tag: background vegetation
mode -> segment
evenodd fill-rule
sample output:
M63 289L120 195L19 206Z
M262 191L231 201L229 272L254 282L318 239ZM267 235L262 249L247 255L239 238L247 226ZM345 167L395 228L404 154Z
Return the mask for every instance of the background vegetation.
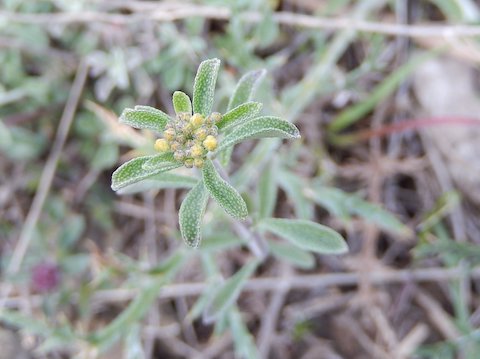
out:
M480 148L478 82L480 7L472 0L344 0L202 1L4 0L0 6L0 307L0 358L417 358L477 358L480 351L479 271ZM264 68L268 71L254 98L265 105L263 111L296 123L303 139L280 144L277 140L248 141L236 147L227 172L257 218L270 216L311 220L334 228L345 237L351 250L343 256L324 256L301 250L268 233L269 257L258 263L232 223L214 206L205 214L204 243L198 251L188 250L181 241L177 212L191 181L174 177L153 183L120 196L110 190L111 175L121 162L150 152L156 137L151 132L134 130L117 121L124 108L148 104L172 115L171 94L178 89L191 95L193 79L200 61L216 57L222 60L215 98L216 109L224 111L237 81L246 72Z

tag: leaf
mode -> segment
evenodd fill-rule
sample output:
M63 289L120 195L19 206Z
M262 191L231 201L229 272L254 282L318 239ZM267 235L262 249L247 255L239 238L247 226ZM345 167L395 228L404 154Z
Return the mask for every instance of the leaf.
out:
M223 115L221 121L217 123L217 128L226 130L244 122L254 117L259 113L263 106L261 103L255 102L248 102L238 106L230 111Z
M198 68L194 83L193 94L193 109L194 113L199 113L205 116L209 115L212 110L214 98L214 94L217 76L220 64L220 60L215 58L209 60L203 61Z
M269 241L269 247L272 254L280 260L284 260L302 269L312 269L315 265L315 258L311 253L289 243L281 243L274 241Z
M119 119L119 122L130 126L139 129L148 129L153 130L159 132L163 131L167 122L171 120L169 116L161 111L157 109L151 107L145 106L136 106L135 109L128 108L123 111Z
M191 188L199 181L195 178L191 177L172 173L165 172L140 181L127 186L117 191L117 194L122 195L132 194L146 191L151 190L157 190L169 188Z
M346 202L347 198L345 192L335 188L320 186L315 186L315 189L305 188L303 192L306 196L308 198L320 206L324 207L328 212L334 216L346 221L350 220L350 214L349 210L346 206Z
M207 159L205 162L203 169L203 179L206 187L210 194L220 206L224 209L226 213L235 218L244 219L248 216L248 210L245 202L238 192L218 174L211 160Z
M238 358L251 359L259 359L260 355L256 346L252 335L249 331L242 319L241 315L237 309L230 310L230 312L228 317L234 343L235 351Z
M276 178L277 172L276 165L273 160L270 164L268 164L262 173L259 180L258 191L258 216L261 220L261 218L271 217L273 213L275 206L277 198L277 193L278 191Z
M171 152L166 152L168 153L163 153L151 156L151 158L147 161L142 166L144 170L154 170L154 169L162 167L167 166L173 163L179 165L176 167L180 167L182 165L181 163L174 160L173 153Z
M302 219L310 219L313 217L314 207L312 203L306 198L304 194L304 190L306 186L305 180L301 177L287 170L283 170L278 177L279 184L288 195L288 200L293 202L294 207L296 216Z
M201 239L201 223L206 207L208 200L208 193L206 190L202 180L200 180L193 189L191 189L183 201L180 208L179 215L179 219L180 229L182 237L188 246L193 248L197 248Z
M156 156L143 156L131 160L125 163L118 168L112 175L112 181L111 188L115 191L132 184L165 171L181 166L181 164L175 162L175 167L160 167L153 169L149 170L145 170L143 166L146 162L155 157Z
M173 101L172 99L174 109L177 115L181 113L187 113L192 114L192 106L191 101L188 95L181 91L175 91L173 95Z
M99 347L102 351L106 349L110 346L127 330L136 322L141 319L150 308L152 304L155 300L161 287L170 281L181 266L185 261L186 257L184 252L178 250L163 263L163 272L158 274L154 277L154 281L149 283L140 289L138 294L122 312L112 321L105 327L92 334L89 338L89 342Z
M368 202L356 195L349 195L346 200L345 204L351 213L358 215L368 222L375 224L380 228L397 234L403 236L412 236L411 230L397 219L393 214L376 204Z
M239 296L245 283L252 274L253 274L257 267L259 262L256 259L247 264L230 278L214 292L203 314L203 321L207 324L213 323L216 319L224 314L235 303Z
M287 240L301 248L323 254L341 254L348 251L348 246L340 234L333 230L325 226L310 221L304 220L286 219L268 218L260 221L258 227L273 233Z
M403 236L407 236L411 235L411 230L403 224L392 214L378 205L364 200L355 194L348 193L338 189L321 186L314 186L313 190L309 189L304 191L307 197L319 205L325 208L332 214L344 220L350 220L350 214L356 215L362 218L367 222L377 225L381 229Z
M219 152L235 144L246 140L262 138L275 137L289 139L299 138L300 134L296 126L288 122L277 117L269 116L263 116L249 121L233 129L231 133L227 134L221 142L217 150Z
M248 101L252 98L257 87L261 80L266 74L266 70L262 69L249 72L242 77L239 81L229 101L228 110L230 110Z

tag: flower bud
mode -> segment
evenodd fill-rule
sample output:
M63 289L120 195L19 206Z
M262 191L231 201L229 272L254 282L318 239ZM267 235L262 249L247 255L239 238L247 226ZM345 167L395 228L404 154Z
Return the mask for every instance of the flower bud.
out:
M181 150L176 150L178 151L175 151L173 156L176 161L183 161L185 158L185 151Z
M165 139L168 141L173 141L175 137L176 132L175 131L173 128L168 128L170 129L165 130L163 134Z
M170 146L170 147L172 151L176 151L180 149L181 148L181 144L178 142L177 141L173 142Z
M187 123L183 128L183 134L187 135L187 136L191 134L194 130L194 126L191 123Z
M202 157L204 153L203 148L199 145L195 144L197 145L192 146L190 150L191 152L191 156L194 157Z
M167 152L170 148L169 144L168 144L167 140L163 139L157 139L154 145L154 149L159 152Z
M195 158L193 163L196 168L202 168L204 164L204 160L200 158Z
M183 112L178 115L178 117L179 119L186 122L190 120L191 114L190 114L187 112Z
M184 163L185 167L190 168L192 168L194 164L194 159L190 158L186 158L188 159L185 159Z
M217 112L213 112L210 116L210 118L215 122L213 123L218 123L222 118L222 117L221 113Z
M200 127L202 128L197 129L194 134L194 138L200 141L203 141L206 137L208 135L207 131L204 127Z
M203 146L209 151L214 151L217 147L217 141L215 137L209 134L203 142Z
M213 126L209 128L207 132L208 132L208 136L209 135L215 136L214 137L218 135L218 127L214 125Z
M196 113L190 119L190 123L196 128L200 127L204 122L205 121L204 117L200 114Z

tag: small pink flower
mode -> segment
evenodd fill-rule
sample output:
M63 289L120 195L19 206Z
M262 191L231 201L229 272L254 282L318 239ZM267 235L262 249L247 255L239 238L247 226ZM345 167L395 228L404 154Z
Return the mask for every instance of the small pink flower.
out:
M43 262L38 264L32 268L31 279L32 286L34 290L41 293L45 293L50 292L56 289L59 284L60 280L60 271L59 267L55 264L47 262Z

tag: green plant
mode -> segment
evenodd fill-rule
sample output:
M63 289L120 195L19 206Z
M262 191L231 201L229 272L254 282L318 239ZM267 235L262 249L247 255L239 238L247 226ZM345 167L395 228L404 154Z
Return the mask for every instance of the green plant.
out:
M230 152L234 145L247 140L273 137L285 139L295 139L301 137L298 128L289 122L274 116L258 116L263 104L251 100L259 80L263 77L264 71L253 71L242 77L229 101L227 113L212 112L215 86L220 63L219 59L210 59L201 63L196 74L193 90L193 102L184 92L176 91L173 95L173 104L176 114L173 118L158 109L146 106L136 106L132 109L124 110L119 121L138 129L147 129L162 133L162 137L156 140L154 148L159 153L135 158L119 167L112 175L112 190L119 191L139 183L180 167L201 169L201 176L193 182L193 187L184 198L179 211L179 221L181 234L187 245L195 248L199 246L201 239L201 223L209 198L213 198L227 214L239 221L250 220L246 202L240 194L228 181L228 175L217 159L220 154ZM347 247L342 237L331 229L310 221L285 219L262 218L253 226L251 220L239 230L246 237L256 238L260 247L262 240L259 236L263 231L268 231L286 239L299 248L322 253L344 253ZM272 202L268 195L268 188L264 188L261 196L265 202ZM177 177L178 182L187 179L183 177Z

